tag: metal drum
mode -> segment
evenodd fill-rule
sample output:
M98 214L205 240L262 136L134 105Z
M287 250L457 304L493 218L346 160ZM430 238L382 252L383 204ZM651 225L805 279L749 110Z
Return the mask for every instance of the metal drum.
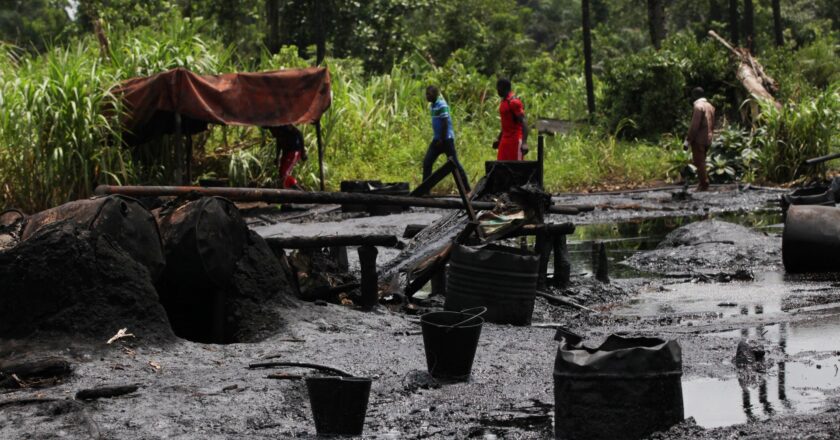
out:
M654 432L665 430L683 420L684 412L681 383L682 370L681 349L677 342L653 338L628 338L612 335L598 348L588 348L564 338L556 355L554 375L555 419L555 438L574 440L632 440L644 438Z
M140 202L130 197L118 195L106 196L74 201L32 215L27 218L21 236L21 240L26 240L45 227L58 221L72 221L79 227L95 233L107 235L134 259L146 267L154 280L161 274L165 263L160 236L155 218Z
M840 215L840 209L832 207L808 205L791 205L787 212L782 240L782 257L785 270L790 273L817 272L840 272Z
M478 307L488 307L484 317L486 321L501 324L526 325L530 324L534 306L539 266L539 256L516 248L493 245L474 247L457 245L452 254L447 273L445 309L451 311L458 311Z

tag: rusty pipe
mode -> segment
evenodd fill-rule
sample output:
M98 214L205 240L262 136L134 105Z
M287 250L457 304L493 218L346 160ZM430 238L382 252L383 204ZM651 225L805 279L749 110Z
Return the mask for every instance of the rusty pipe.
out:
M426 198L419 197L360 193L330 192L313 192L279 189L177 186L121 186L99 185L94 192L98 195L118 194L136 197L180 196L195 193L205 196L219 196L234 201L249 202L320 204L349 204L423 207L445 209L465 209L462 201L454 199ZM558 214L575 215L580 213L579 208L571 206L553 205L549 209L549 213ZM472 201L473 208L484 210L495 208L495 203L483 201Z

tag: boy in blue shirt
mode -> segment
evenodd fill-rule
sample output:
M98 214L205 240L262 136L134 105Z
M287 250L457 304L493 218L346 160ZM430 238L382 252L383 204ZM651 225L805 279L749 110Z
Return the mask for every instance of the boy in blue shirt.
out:
M434 136L428 148L423 161L423 179L424 181L431 175L433 166L435 161L440 154L444 154L448 157L452 157L456 163L457 169L463 177L468 189L467 175L463 168L458 160L454 144L454 132L448 104L440 94L436 86L429 85L426 90L426 98L431 104L432 125Z

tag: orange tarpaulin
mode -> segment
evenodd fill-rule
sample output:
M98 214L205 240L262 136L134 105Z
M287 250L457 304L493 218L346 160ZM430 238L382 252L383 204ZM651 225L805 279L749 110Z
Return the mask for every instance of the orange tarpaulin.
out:
M182 68L175 69L151 76L126 80L112 91L126 106L122 124L125 131L125 140L131 144L138 144L162 135L175 132L175 114L181 114L181 133L190 134L206 130L208 123L268 127L295 124L315 123L329 107L331 102L329 71L325 68L308 68L256 73L236 73L217 75L198 75Z

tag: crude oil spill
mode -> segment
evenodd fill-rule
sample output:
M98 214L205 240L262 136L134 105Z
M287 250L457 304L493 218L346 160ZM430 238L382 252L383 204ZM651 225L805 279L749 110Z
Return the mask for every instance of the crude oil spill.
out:
M694 417L699 425L709 428L762 420L781 413L792 412L802 413L818 409L826 401L826 392L840 388L840 309L833 309L833 313L811 320L776 324L740 330L711 334L715 336L735 338L747 337L758 340L782 360L774 362L763 372L758 372L750 377L734 377L723 380L708 378L698 378L683 381L684 404L686 417Z
M607 246L610 268L610 276L617 278L658 277L617 263L620 263L637 252L655 249L666 235L676 229L694 222L709 219L715 219L753 228L768 233L781 233L783 227L781 213L777 208L744 213L730 213L702 216L662 217L617 223L607 223L584 225L577 225L575 233L569 236L569 250L573 273L583 273L592 276L592 242L603 242ZM551 265L548 269L553 270Z

